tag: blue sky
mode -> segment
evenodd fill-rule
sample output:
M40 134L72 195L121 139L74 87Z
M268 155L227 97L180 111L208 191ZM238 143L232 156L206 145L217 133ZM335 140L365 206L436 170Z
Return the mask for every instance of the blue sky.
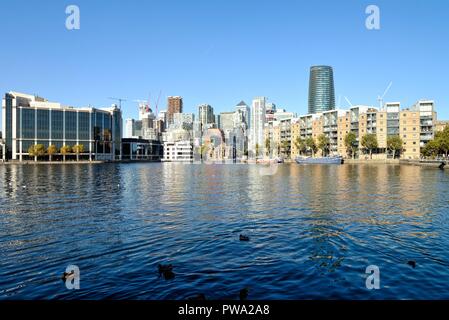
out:
M129 102L124 103L124 117L138 116L133 99L147 99L151 91L153 99L162 91L159 109L165 109L167 95L183 95L186 112L197 112L196 106L201 103L210 103L217 112L230 110L242 99L249 103L253 97L263 95L279 106L301 114L307 113L308 78L310 65L326 64L334 66L336 96L347 96L353 104L377 105L377 98L392 80L394 84L384 100L402 102L403 106L408 106L421 98L435 99L439 119L449 119L449 100L447 87L449 75L449 1L442 0L424 1L361 1L357 0L335 1L194 0L110 1L97 0L47 1L1 0L0 34L2 41L0 57L0 89L2 93L12 90L38 94L52 100L76 106L108 106L114 101L106 99L110 96L128 98ZM79 5L81 13L81 30L68 31L65 27L65 7L71 4ZM372 31L365 28L365 9L370 3L380 7L381 29ZM346 101L342 98L341 105L347 107Z

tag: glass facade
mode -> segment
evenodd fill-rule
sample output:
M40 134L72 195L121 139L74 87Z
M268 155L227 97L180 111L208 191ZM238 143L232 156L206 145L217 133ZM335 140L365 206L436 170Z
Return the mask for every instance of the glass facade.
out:
M54 108L42 105L34 106L30 103L33 99L26 95L17 97L11 94L6 94L4 103L5 127L4 135L7 159L21 160L23 155L27 160L29 147L35 144L42 144L47 148L50 144L55 145L58 151L65 145L73 146L77 144L84 145L84 155L89 154L89 158L97 159L104 160L121 159L121 125L122 119L120 109L105 110L93 109ZM16 102L18 107L13 108Z
M333 71L332 67L328 66L312 66L310 70L309 89L309 93L308 110L309 114L327 111L335 109L335 99L334 86Z

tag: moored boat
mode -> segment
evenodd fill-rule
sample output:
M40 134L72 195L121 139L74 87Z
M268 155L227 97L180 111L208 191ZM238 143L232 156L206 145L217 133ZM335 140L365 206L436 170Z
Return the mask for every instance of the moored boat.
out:
M343 164L343 158L340 156L333 156L329 157L315 157L317 158L311 157L298 157L294 160L299 164Z

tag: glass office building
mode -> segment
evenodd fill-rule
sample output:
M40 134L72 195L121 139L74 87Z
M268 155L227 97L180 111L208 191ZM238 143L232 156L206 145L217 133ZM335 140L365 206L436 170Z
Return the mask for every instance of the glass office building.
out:
M335 109L335 97L334 86L333 71L332 67L328 66L312 66L310 70L309 89L308 114L313 114L326 111L333 110Z
M29 159L28 151L31 145L42 144L46 149L50 145L56 146L58 153L62 146L83 145L84 151L80 157L91 160L121 160L122 117L120 109L116 106L107 109L87 108L74 108L51 102L37 96L11 92L6 94L2 102L2 116L6 153L6 159L21 160Z

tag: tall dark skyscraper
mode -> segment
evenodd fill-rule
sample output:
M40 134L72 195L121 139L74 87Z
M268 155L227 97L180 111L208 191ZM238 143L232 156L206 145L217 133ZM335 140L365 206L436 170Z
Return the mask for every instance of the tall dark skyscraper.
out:
M310 115L311 114L335 109L335 99L334 86L333 71L332 67L328 66L312 66L310 70L309 91L308 111Z

